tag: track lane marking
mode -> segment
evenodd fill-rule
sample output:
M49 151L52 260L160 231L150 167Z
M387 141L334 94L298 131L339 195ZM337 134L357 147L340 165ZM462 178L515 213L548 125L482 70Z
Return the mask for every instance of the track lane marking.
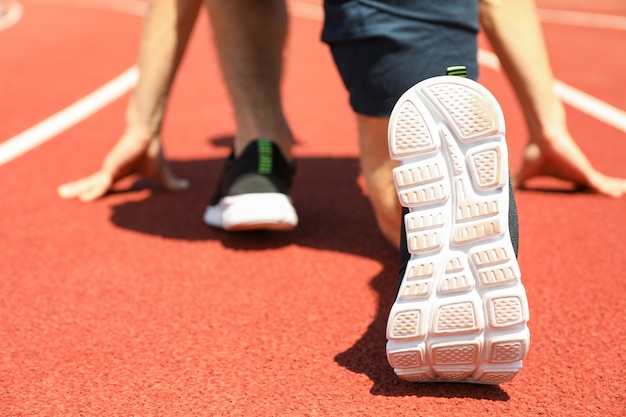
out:
M626 112L572 86L556 79L554 87L557 95L565 103L594 118L623 132L626 132ZM500 70L500 61L494 52L480 49L479 54L479 60L480 64L495 70Z
M0 144L0 166L37 147L90 116L128 92L136 85L138 76L137 68L134 66L89 95L32 127ZM626 112L556 79L555 88L558 96L567 104L621 131L626 132ZM604 21L611 28L622 27L624 17L552 10L548 11L541 9L540 17L550 23L579 25L587 22L592 28ZM146 2L138 0L134 1L65 0L64 3L76 6L101 8L141 16L146 12ZM292 16L316 20L323 20L323 10L320 6L291 0L289 4L289 11ZM495 54L486 50L479 50L479 63L495 70L500 70L499 60ZM40 2L50 2L50 0L40 0Z
M82 121L125 94L136 85L138 78L138 67L134 66L101 87L57 113L17 135L5 141L0 144L0 166L14 159L39 146L57 135Z
M611 15L562 10L538 9L539 18L543 23L592 28L608 29L626 31L626 16Z

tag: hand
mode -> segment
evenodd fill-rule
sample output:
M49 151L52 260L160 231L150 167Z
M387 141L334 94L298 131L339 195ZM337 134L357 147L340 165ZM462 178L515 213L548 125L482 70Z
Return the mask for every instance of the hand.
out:
M596 170L582 151L566 130L549 137L545 137L540 140L532 140L525 149L523 165L516 179L516 186L523 188L526 181L533 177L542 176L549 176L572 182L578 186L600 194L612 197L620 197L626 194L626 179L608 176Z
M136 174L157 180L168 191L179 191L189 188L188 180L175 176L170 170L164 157L162 144L159 136L153 136L148 138L128 128L121 138L107 155L100 170L84 178L59 186L57 191L60 197L67 199L76 198L84 202L90 202L107 194L113 187L116 182L128 176Z

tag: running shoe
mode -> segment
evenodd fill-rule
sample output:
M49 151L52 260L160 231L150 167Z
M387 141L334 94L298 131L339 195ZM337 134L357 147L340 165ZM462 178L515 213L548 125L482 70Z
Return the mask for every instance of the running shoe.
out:
M204 220L207 225L231 231L258 230L268 230L285 231L294 229L298 221L297 215L289 195L288 195L294 172L293 164L288 163L277 146L269 140L259 139L247 146L239 158L235 158L234 153L225 161L223 172L215 196L204 214Z
M423 81L408 90L397 102L391 115L388 133L390 157L402 164L392 172L399 201L404 207L405 258L398 292L387 322L387 359L400 379L417 382L438 381L456 381L485 384L497 384L511 380L517 374L528 351L530 340L528 327L529 309L517 259L517 215L510 182L504 120L501 108L491 93L477 82L459 76L440 76Z

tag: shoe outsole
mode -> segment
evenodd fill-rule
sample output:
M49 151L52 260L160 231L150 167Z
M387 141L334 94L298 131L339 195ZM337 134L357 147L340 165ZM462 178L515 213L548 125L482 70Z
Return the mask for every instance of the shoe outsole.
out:
M390 157L402 163L393 172L395 186L400 203L410 210L404 219L407 235L407 246L411 255L387 324L387 358L399 378L410 381L457 381L487 384L497 384L511 380L521 368L529 347L530 339L527 323L529 318L527 299L509 230L509 178L504 119L499 105L491 93L478 83L461 77L443 76L423 81L407 91L398 101L391 115L388 134Z
M203 217L206 224L210 226L219 228L229 231L250 231L254 230L285 231L293 230L297 226L298 218L290 198L286 194L276 193L249 193L241 195L228 196L221 199L218 204L210 206L206 209Z

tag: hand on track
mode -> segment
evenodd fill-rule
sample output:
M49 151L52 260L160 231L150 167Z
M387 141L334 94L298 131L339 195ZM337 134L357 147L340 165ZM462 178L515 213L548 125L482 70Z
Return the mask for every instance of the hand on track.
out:
M626 179L608 176L596 170L582 151L567 132L563 132L553 138L547 138L537 141L531 141L525 149L523 165L516 179L516 186L523 188L527 180L533 177L542 176L548 176L572 182L581 187L600 194L612 197L620 197L626 193Z
M116 182L128 176L136 174L157 180L164 188L170 191L186 190L189 186L189 182L185 179L175 176L171 171L164 157L161 140L157 135L145 140L143 136L135 135L129 128L107 155L100 170L90 175L78 180L64 184L58 187L59 196L66 199L77 198L84 202L92 201L105 195L111 190Z

